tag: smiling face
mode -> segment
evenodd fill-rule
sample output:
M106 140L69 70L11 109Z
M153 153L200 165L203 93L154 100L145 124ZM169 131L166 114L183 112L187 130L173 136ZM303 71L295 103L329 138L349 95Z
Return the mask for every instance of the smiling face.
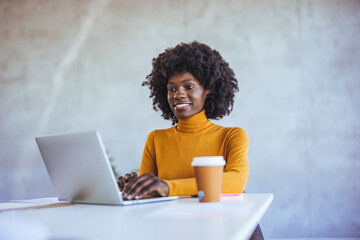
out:
M167 96L168 102L175 116L179 119L184 119L189 118L195 115L203 110L206 97L209 91L204 89L200 82L189 72L174 74L168 81L167 88Z

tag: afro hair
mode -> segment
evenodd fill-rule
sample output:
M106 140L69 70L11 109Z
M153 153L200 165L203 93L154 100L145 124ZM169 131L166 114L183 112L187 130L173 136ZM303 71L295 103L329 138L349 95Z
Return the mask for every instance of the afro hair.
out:
M152 72L146 77L146 81L142 82L142 86L148 86L150 90L150 97L153 101L153 106L154 110L161 110L163 119L172 120L173 124L177 123L177 119L169 106L167 98L167 82L172 76L178 73L190 72L202 85L204 89L209 91L204 104L205 114L208 119L220 119L229 114L233 108L235 93L239 90L237 80L233 71L225 60L221 56L219 52L200 42L194 41L189 43L179 43L176 47L167 49L152 60Z

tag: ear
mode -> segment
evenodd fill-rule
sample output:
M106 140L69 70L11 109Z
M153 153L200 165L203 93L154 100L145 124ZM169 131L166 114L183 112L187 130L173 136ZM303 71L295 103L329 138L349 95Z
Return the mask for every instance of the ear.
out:
M210 90L205 90L205 98L207 98L207 96L210 92Z

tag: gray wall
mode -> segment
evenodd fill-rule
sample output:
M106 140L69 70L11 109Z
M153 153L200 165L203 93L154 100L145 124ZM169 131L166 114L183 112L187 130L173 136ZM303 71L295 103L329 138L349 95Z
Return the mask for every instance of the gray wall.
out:
M274 201L261 223L265 237L360 237L360 111L358 106L360 102L360 0L326 1L299 0L219 1L162 0L112 1L80 1L64 0L10 1L0 0L0 200L53 196L54 192L34 140L35 135L91 130L99 130L119 172L124 173L139 167L143 146L148 133L153 129L170 127L171 123L161 119L159 112L153 112L148 90L140 85L151 69L151 59L166 48L183 41L200 40L218 50L233 68L239 81L240 90L232 114L217 123L227 126L239 126L247 130L250 140L250 175L247 187L249 193L274 192Z

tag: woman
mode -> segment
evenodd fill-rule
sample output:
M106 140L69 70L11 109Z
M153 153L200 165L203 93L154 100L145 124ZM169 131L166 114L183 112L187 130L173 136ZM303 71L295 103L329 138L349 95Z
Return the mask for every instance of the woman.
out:
M246 132L240 128L236 127L227 128L212 123L207 119L220 119L231 112L233 108L235 94L238 90L237 80L233 71L217 51L204 44L195 41L190 43L182 43L173 48L167 49L152 61L153 68L143 85L149 87L153 101L153 109L162 111L162 117L172 121L174 126L168 129L157 130L153 131L148 135L143 154L139 175L132 173L119 178L118 183L125 199L139 199L146 195L159 196L190 195L197 194L196 182L191 164L193 157L200 156L223 156L226 161L224 171L222 193L238 193L243 192L247 181L249 171L247 158L248 146L248 138Z

